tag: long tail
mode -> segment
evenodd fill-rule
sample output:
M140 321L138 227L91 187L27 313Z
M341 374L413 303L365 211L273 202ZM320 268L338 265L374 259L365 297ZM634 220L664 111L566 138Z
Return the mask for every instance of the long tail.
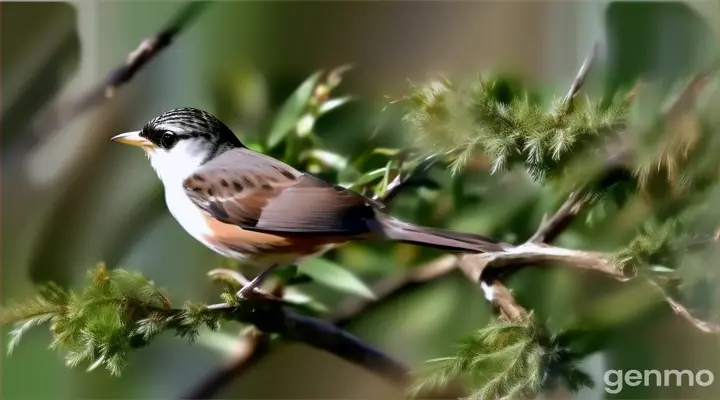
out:
M504 250L507 245L485 236L459 232L443 229L419 226L407 223L396 219L389 216L378 213L377 218L379 225L380 234L386 239L407 243L435 248L452 252L471 252L475 253L486 252L495 252Z

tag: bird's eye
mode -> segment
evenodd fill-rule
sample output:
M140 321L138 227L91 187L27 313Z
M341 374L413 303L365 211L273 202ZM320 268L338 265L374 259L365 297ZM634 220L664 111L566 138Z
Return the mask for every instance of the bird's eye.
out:
M170 132L164 132L160 140L160 145L165 149L170 149L174 146L177 141L177 136L174 134Z

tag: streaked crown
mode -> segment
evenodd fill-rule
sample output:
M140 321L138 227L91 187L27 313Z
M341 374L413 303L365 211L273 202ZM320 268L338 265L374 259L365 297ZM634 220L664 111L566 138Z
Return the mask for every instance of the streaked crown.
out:
M210 113L196 108L184 107L170 110L149 121L143 128L140 135L159 147L169 151L180 141L187 139L195 139L209 142L212 154L220 147L243 147L242 143L227 126Z

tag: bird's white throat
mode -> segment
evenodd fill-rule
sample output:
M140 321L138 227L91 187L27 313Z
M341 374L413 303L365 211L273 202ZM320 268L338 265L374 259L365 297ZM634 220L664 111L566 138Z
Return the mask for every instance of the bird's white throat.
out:
M169 211L181 226L194 238L209 247L214 248L206 239L211 233L202 212L186 195L183 185L184 180L196 171L207 157L209 146L199 140L187 139L177 143L170 151L160 148L147 152L150 162L163 184L166 203Z
M166 188L170 186L177 186L181 187L184 179L191 175L202 163L207 157L209 150L209 146L201 140L193 139L187 139L179 142L169 150L158 148L147 152L151 164Z

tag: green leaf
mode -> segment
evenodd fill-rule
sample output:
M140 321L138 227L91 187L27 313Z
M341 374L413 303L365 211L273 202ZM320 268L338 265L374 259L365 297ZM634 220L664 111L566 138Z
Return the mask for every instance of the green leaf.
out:
M297 266L288 266L279 269L275 274L280 280L286 284L294 279L298 275L298 270Z
M283 300L289 303L296 305L303 306L307 307L311 309L315 312L321 313L325 313L329 311L328 307L314 299L306 293L296 290L292 290L292 288L287 288L284 294Z
M673 269L664 266L658 265L654 265L649 267L650 270L654 272L665 274L670 274L678 272Z
M396 156L401 153L404 149L392 148L377 148L372 151L372 154L379 154L392 157Z
M302 116L312 95L321 73L319 70L305 80L286 101L281 108L276 117L268 137L268 149L271 149L281 142L288 133L295 129L297 123Z
M317 149L313 149L307 153L307 157L335 170L340 171L344 170L348 165L348 160L347 158L331 152L323 150Z
M242 344L242 337L239 335L234 335L224 332L219 332L207 331L198 337L198 342L199 344L224 356L235 353Z
M316 258L307 261L299 265L299 271L309 276L318 283L338 290L344 292L370 299L376 299L370 288L362 281L346 269L328 260L320 258Z
M338 172L337 179L338 185L344 187L349 188L353 186L355 181L362 177L361 173L353 164L348 164L347 166Z
M320 115L327 113L339 107L352 100L352 96L346 96L342 97L326 100L320 107L318 111Z
M381 177L382 177L386 174L387 166L382 168L378 169L365 173L354 182L353 182L351 187L360 187L370 183Z

